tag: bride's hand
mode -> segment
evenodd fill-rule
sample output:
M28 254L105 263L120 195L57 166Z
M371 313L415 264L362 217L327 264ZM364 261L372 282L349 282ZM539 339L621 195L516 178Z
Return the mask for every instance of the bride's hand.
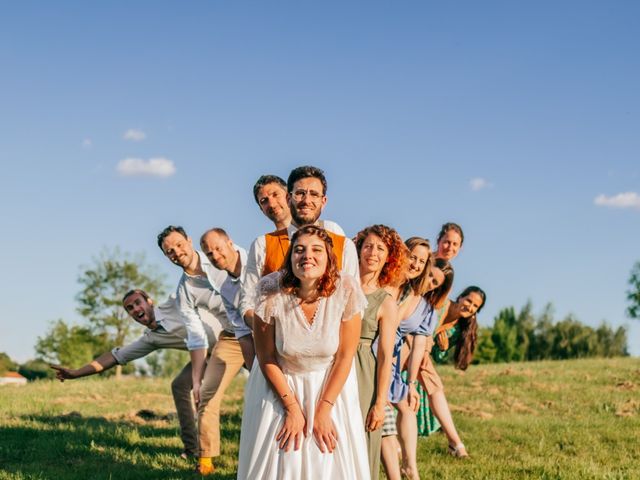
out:
M301 445L303 435L306 436L306 419L298 402L298 401L293 402L285 408L285 416L283 426L276 435L276 439L279 443L279 448L283 449L288 452L293 444L294 450L298 450Z
M314 416L313 429L314 440L322 453L327 452L331 454L336 447L338 440L338 435L330 414L331 405L325 401L321 401L318 405Z

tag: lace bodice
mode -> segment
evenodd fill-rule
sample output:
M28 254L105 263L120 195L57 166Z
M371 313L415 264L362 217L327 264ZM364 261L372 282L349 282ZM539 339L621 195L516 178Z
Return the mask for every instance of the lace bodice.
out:
M305 372L326 369L332 363L339 344L340 322L352 319L354 315L363 311L367 302L358 281L351 276L343 273L337 283L336 291L330 296L321 298L312 323L308 322L299 304L299 300L295 295L282 292L280 284L280 272L274 272L261 279L256 290L257 299L255 312L264 322L275 324L275 343L280 365L284 372Z

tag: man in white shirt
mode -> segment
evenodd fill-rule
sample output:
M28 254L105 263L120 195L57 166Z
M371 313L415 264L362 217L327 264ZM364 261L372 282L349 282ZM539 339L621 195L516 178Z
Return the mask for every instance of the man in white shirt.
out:
M239 315L234 308L236 285L239 285L243 263L241 259L246 253L231 242L230 252L226 252L227 263L221 262L228 270L216 267L203 252L194 250L191 239L181 227L169 226L158 235L158 244L167 258L184 270L176 292L180 311L187 331L187 347L191 355L192 367L193 394L198 410L199 457L198 472L202 475L212 474L215 470L211 459L220 455L220 433L219 422L221 402L227 387L244 363L242 352L236 333L242 337L248 333L244 322L238 321ZM218 319L222 327L218 340L205 367L207 341L200 316L200 311L209 311ZM206 233L206 238L219 234L220 228Z
M61 381L93 375L109 369L117 365L124 365L134 360L142 358L159 349L173 349L186 350L187 332L178 312L175 297L171 297L164 303L154 306L152 300L145 291L137 289L127 292L123 299L123 306L131 318L146 328L141 337L131 343L104 353L91 362L77 369L71 369L60 366L52 366L56 371L56 377ZM183 457L196 456L198 451L198 441L191 394L191 366L189 362L174 379L171 386L180 425L180 432L184 447ZM215 344L218 332L206 321L203 328L210 343Z
M274 223L276 230L279 230L288 227L291 222L291 215L287 200L287 189L286 182L280 177L276 175L262 175L255 183L253 189L254 199L265 216Z
M255 289L259 279L264 275L279 268L288 247L288 240L299 227L310 224L318 224L333 235L335 253L341 266L341 270L359 279L358 259L356 248L352 241L344 236L344 230L334 222L318 220L327 201L326 193L327 183L323 170L310 166L303 166L292 170L287 181L287 192L286 196L291 215L291 223L285 227L283 224L277 225L278 231L258 237L252 244L248 256L246 277L241 291L240 310L247 324L252 326L255 301ZM261 205L261 199L254 186L254 194L259 205Z

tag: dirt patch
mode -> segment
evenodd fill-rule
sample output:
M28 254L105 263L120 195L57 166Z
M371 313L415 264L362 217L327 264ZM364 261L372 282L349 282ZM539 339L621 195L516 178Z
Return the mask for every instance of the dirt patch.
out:
M617 408L616 413L617 416L624 417L634 416L640 412L640 401L636 400L629 399Z
M532 382L531 385L534 388L541 391L552 392L557 392L561 390L561 389L560 385L552 383Z
M493 418L493 414L485 410L479 408L467 406L458 406L450 405L450 408L453 413L461 413L465 414L485 420L489 420L489 419Z
M556 404L552 401L548 400L540 404L540 407L544 409L550 409L554 407L555 405Z
M624 381L621 381L616 384L616 388L620 390L629 390L633 391L635 389L636 385L632 382L628 380Z
M489 402L476 400L476 401L467 402L465 405L454 405L450 404L450 408L452 412L461 413L486 420L493 418L495 409L493 404Z
M522 402L518 400L513 400L504 402L505 410L516 413L538 414L537 410L530 407Z

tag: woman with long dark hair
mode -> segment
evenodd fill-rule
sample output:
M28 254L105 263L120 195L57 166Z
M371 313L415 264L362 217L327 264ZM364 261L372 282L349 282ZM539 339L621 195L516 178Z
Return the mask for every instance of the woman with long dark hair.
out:
M443 363L447 358L449 350L454 348L454 364L457 369L466 370L472 361L477 343L477 315L482 309L486 301L486 293L478 286L469 286L460 293L455 302L451 303L446 318L436 330L434 334L435 343L432 352L432 357L439 363Z
M421 368L421 382L428 395L429 407L439 422L448 440L449 453L456 457L468 457L468 453L456 430L444 391L444 386L433 364L432 357L443 360L446 356L449 349L455 347L455 360L456 368L465 370L471 362L477 341L477 324L476 315L482 308L486 300L486 294L478 287L473 286L467 288L457 297L456 301L450 303L447 315L441 324L436 329L434 334L435 342L428 344Z

